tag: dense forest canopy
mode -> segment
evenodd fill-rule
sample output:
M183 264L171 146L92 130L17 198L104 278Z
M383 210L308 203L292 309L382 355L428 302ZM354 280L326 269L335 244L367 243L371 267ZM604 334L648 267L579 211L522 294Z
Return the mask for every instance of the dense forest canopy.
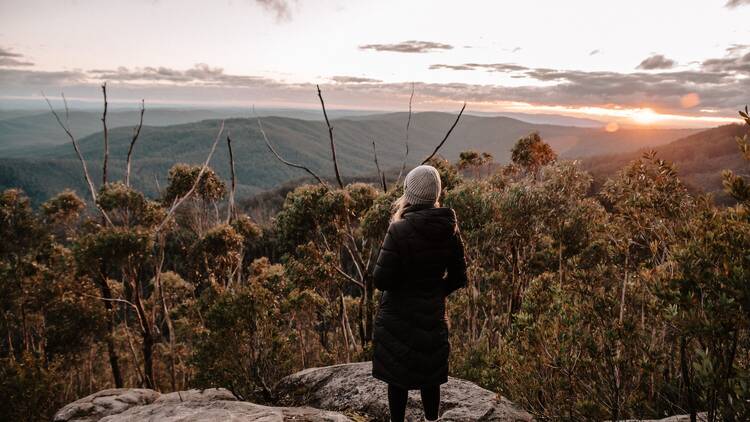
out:
M129 386L171 391L195 387L224 387L246 400L274 403L272 384L283 376L301 368L369 359L378 294L372 283L373 262L390 219L391 205L400 194L399 183L321 183L301 185L288 193L279 212L269 222L257 223L235 201L235 178L222 178L208 166L176 165L169 170L167 182L155 200L132 187L125 168L97 174L86 199L66 190L34 209L26 192L12 188L0 193L0 301L0 395L2 420L47 420L60 405L103 388ZM707 197L689 193L672 165L650 152L628 163L592 194L592 177L573 162L560 159L537 133L522 137L508 153L513 160L507 165L492 165L492 155L466 150L455 163L437 156L428 161L440 171L444 187L442 204L456 210L467 249L470 285L449 298L447 318L451 329L452 373L499 392L541 418L615 420L707 411L710 419L747 420L750 409L750 180L728 171L722 176L727 191L737 204L719 208ZM748 135L736 138L742 155L750 161ZM233 142L220 131L215 140L230 149Z

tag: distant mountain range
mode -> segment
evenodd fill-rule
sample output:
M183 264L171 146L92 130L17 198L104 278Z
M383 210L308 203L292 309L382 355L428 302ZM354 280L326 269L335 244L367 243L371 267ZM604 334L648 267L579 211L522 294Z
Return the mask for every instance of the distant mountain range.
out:
M537 130L563 157L582 157L599 154L616 154L666 144L697 131L676 129L623 129L612 133L596 128L534 124L511 118L464 115L440 154L454 160L461 151L471 149L493 153L496 161L503 163L509 160L510 150L519 138ZM0 159L0 188L22 187L37 203L67 187L85 192L80 167L71 145L53 119L45 129L56 145L41 143L31 146L24 144L22 134L36 130L30 122L43 116L25 116L26 126L17 124L25 117L1 120L0 124L11 122L16 134L12 146L6 145ZM198 163L204 160L219 125L219 120L211 119L165 126L145 126L135 150L133 172L135 186L154 196L157 182L164 188L169 167L178 162ZM345 178L374 174L372 143L375 140L381 166L388 169L400 168L403 157L407 112L337 118L333 122L341 171ZM305 172L282 165L270 153L263 142L255 119L234 118L226 120L226 131L232 136L240 195L250 195L305 176ZM292 161L303 163L325 176L333 175L327 131L324 122L284 117L263 117L263 123L268 136L282 155ZM409 164L415 164L426 156L442 138L456 116L448 113L426 112L413 114L409 138L410 151ZM110 173L113 180L121 177L133 123L138 119L134 111L122 112L122 116L111 113L110 128L125 122L125 127L110 129ZM79 139L95 181L100 180L99 170L103 153L102 134L98 132ZM101 130L100 114L91 112L70 118L79 129ZM222 177L229 177L227 146L223 141L211 163ZM170 119L195 119L196 115L172 113L159 114L152 110L152 121L166 121Z
M22 155L39 146L64 144L67 140L48 109L0 109L0 153L6 156ZM166 126L212 119L246 118L254 115L284 117L297 119L323 121L322 111L315 109L272 108L260 108L255 112L248 108L182 108L151 106L147 104L147 110L144 117L144 124L150 126ZM528 123L597 128L604 124L596 120L550 114L466 112L477 116L492 117L502 116L514 118ZM80 138L102 131L101 111L90 108L72 108L69 117L73 132ZM108 118L108 127L113 128L125 126L135 126L138 121L138 110L132 107L124 108L110 107ZM329 118L354 118L362 116L372 117L390 113L368 110L342 110L329 110Z
M658 157L671 162L675 164L679 177L691 188L695 191L711 193L719 203L731 203L731 199L723 192L721 173L724 169L728 169L740 174L748 175L750 171L750 163L744 160L734 138L750 132L745 125L732 124L706 130L664 145L650 148L656 152ZM629 163L643 155L644 150L620 154L588 157L582 161L582 166L593 175L597 184L601 184L608 177L615 173Z

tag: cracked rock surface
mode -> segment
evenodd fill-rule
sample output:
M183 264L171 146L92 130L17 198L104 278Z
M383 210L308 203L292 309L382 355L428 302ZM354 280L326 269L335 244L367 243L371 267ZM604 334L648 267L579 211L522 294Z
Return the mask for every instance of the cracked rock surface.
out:
M306 405L328 410L337 411L347 410L363 414L376 421L388 421L388 409L386 384L371 377L371 362L362 362L307 369L291 375L283 379L275 389L285 405ZM531 421L532 416L505 398L465 380L450 378L448 382L441 387L441 422L458 421ZM420 421L424 419L418 390L409 393L406 418L410 421Z
M67 405L57 412L53 420L57 422L125 422L148 421L182 422L193 421L233 421L242 422L249 421L266 422L289 421L322 422L348 422L352 420L343 414L306 407L273 407L238 401L229 391L222 389L192 390L163 394L147 389L125 389L104 390L83 398Z

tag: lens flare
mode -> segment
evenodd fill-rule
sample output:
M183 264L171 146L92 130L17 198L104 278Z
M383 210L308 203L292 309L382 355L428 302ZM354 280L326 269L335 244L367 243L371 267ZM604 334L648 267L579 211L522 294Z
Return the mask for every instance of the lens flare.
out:
M619 125L618 123L613 121L613 122L608 123L605 127L605 131L610 133L617 132L619 129Z
M680 103L683 108L692 108L700 104L700 98L698 94L696 93L689 93L681 97L680 102Z

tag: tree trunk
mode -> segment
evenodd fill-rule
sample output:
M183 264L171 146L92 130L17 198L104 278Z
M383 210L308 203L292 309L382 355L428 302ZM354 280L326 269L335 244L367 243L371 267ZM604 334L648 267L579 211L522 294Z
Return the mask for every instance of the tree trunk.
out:
M365 341L362 346L370 343L373 338L373 332L374 306L373 302L374 286L374 281L372 276L365 276L365 289L364 293L365 297Z
M685 387L686 399L691 422L697 422L697 412L694 400L689 370L689 365L687 359L687 342L685 336L680 336L680 363L682 376Z
M123 388L123 381L114 339L115 333L115 314L112 303L112 292L108 285L105 276L98 282L103 299L103 303L107 314L107 331L106 342L108 351L108 355L115 385L115 388Z

